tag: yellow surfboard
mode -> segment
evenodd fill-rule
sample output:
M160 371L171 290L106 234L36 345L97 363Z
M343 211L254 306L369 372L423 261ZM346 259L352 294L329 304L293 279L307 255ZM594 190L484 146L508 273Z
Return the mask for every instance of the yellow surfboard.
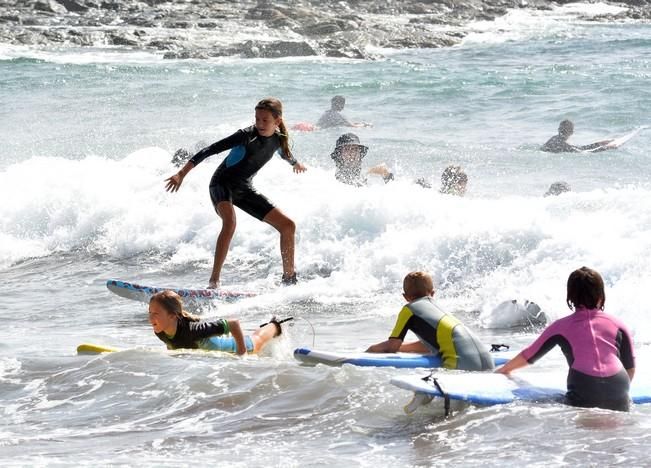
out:
M97 354L115 352L122 350L118 348L108 347L102 345L87 343L81 343L77 348L77 354Z

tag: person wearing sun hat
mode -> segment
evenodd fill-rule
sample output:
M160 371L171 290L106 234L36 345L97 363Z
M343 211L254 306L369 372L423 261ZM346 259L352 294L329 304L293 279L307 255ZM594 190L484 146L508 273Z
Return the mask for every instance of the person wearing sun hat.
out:
M346 184L357 186L362 186L367 184L367 178L362 176L362 161L368 151L368 147L361 144L358 136L353 133L347 133L340 136L336 141L335 147L330 156L336 164L335 178L339 181ZM368 169L367 173L381 176L385 183L394 179L393 174L384 163Z

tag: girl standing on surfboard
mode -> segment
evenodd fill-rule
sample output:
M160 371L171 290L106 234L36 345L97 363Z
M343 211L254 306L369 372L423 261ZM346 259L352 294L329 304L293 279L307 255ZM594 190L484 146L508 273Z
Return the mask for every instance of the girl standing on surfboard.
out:
M270 97L262 100L255 106L255 125L239 130L233 134L199 151L174 175L166 180L166 191L177 192L185 177L195 166L208 157L226 150L231 150L227 156L214 173L209 186L211 199L217 213L222 221L222 227L217 240L213 267L209 282L208 288L214 289L219 287L220 275L236 226L235 206L254 217L271 225L280 232L280 246L283 270L282 284L296 284L296 275L294 261L294 244L295 223L271 203L268 199L253 188L252 179L277 151L292 166L295 173L303 173L307 168L294 158L289 147L288 134L282 116L282 103L276 98Z
M535 362L558 344L565 356L570 367L567 379L566 403L579 407L596 407L615 410L627 411L629 407L629 391L630 383L635 373L635 359L632 339L626 326L619 319L603 312L605 304L604 281L598 272L585 266L571 273L567 281L567 305L575 312L554 322L527 348L495 372L506 374Z
M181 297L172 291L167 290L154 294L151 298L149 304L149 321L156 336L167 345L167 349L200 349L230 352L242 355L248 352L257 353L273 338L280 335L282 331L280 324L292 319L291 317L281 320L274 317L250 335L245 336L237 319L219 319L212 321L202 321L197 317L184 310ZM221 335L230 335L225 338Z

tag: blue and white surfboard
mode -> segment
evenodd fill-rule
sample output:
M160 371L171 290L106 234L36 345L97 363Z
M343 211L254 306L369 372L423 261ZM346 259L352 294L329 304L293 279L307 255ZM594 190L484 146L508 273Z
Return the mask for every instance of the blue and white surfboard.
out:
M442 361L439 355L408 353L377 353L355 352L334 352L318 350L314 350L307 348L298 348L294 350L294 357L303 363L312 365L321 364L332 366L340 366L346 364L357 366L370 367L422 368L433 368L442 367ZM506 363L510 358L514 357L517 353L510 351L500 351L492 354L497 366Z
M109 279L106 284L108 289L119 296L129 299L138 301L148 303L152 295L165 290L170 290L175 292L185 300L196 301L225 300L234 300L242 298L256 296L251 292L247 292L219 289L192 289L172 287L167 287L147 286L115 279Z
M397 387L414 392L416 397L404 408L408 412L412 412L419 405L413 405L414 401L424 405L433 398L442 398L446 396L451 400L457 400L480 405L497 405L511 403L517 401L544 402L563 401L566 390L566 372L547 372L531 374L525 376L509 377L502 374L466 372L462 373L441 373L424 377L411 375L392 378L390 382ZM630 394L633 403L640 404L651 403L651 385L634 380L631 387ZM419 398L419 396L426 396L431 398Z

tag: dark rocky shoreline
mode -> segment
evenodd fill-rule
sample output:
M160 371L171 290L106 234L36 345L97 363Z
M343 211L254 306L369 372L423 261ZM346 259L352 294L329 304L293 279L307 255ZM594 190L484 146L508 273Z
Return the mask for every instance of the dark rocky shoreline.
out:
M373 57L366 49L368 45L384 48L434 48L458 44L467 33L464 28L470 21L495 19L513 8L546 9L568 1L522 0L360 0L347 2L331 0L276 1L264 0L170 0L1 0L0 5L0 42L16 45L30 45L44 47L87 47L112 46L151 51L163 51L165 58L204 58L230 56L274 58L292 56L318 56L368 59ZM617 15L607 15L590 19L597 21L651 20L651 0L626 0L612 4L625 5L627 10Z

